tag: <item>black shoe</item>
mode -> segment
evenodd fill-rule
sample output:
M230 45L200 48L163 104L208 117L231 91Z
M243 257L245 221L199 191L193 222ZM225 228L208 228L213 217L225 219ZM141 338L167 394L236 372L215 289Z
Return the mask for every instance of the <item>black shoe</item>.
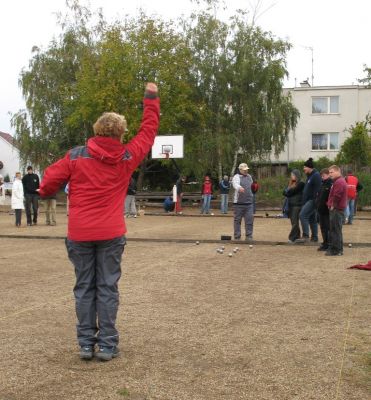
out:
M234 240L239 240L242 238L240 236L236 236L235 235Z
M324 246L322 245L316 249L318 250L316 251L327 251L328 250L328 246Z
M81 359L87 360L91 360L93 358L94 352L94 346L90 346L92 345L88 346L81 346L80 348L80 352L79 354Z
M109 361L113 359L111 358L116 358L119 354L119 350L116 346L110 347L106 347L100 346L98 352L95 353L96 358L97 358L102 361Z
M318 237L311 237L310 241L313 242L318 242Z
M309 237L301 237L303 238L296 239L295 242L296 243L308 243L310 241Z

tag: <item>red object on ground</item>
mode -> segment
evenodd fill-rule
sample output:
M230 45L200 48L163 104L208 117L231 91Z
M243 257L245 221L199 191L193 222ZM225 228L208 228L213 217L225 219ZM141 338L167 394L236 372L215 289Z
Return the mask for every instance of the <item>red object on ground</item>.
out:
M354 265L348 268L349 269L355 269L366 270L370 270L371 272L371 260L366 264L360 264Z

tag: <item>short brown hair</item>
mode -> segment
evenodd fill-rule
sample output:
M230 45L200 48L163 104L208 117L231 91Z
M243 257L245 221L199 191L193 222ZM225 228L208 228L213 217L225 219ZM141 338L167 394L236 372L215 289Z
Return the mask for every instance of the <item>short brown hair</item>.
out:
M96 136L103 136L108 137L119 138L123 135L126 130L127 124L126 120L124 116L113 112L107 112L100 116L93 126L94 132Z
M333 165L329 167L329 170L332 169L336 171L340 171L340 167L337 166L337 165Z
M329 169L327 168L325 168L320 171L320 175L324 174L329 175Z

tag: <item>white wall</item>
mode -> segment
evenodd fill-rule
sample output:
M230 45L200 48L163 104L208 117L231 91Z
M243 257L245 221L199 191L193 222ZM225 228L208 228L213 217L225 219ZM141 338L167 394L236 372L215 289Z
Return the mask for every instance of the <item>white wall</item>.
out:
M0 138L0 161L3 161L4 167L0 170L0 174L4 177L8 174L12 182L16 172L21 171L20 159L19 155L19 151L8 142L1 137Z
M339 150L312 150L312 133L339 132L339 149L344 141L350 134L345 130L358 121L364 120L366 115L371 112L371 89L360 86L355 85L351 86L319 87L301 87L284 90L291 93L293 103L300 113L300 117L295 132L290 132L289 137L289 141L284 150L278 157L271 155L271 161L287 162L297 160L305 160L311 157L315 159L326 156L331 159L335 158ZM312 114L312 97L316 96L339 96L339 114Z

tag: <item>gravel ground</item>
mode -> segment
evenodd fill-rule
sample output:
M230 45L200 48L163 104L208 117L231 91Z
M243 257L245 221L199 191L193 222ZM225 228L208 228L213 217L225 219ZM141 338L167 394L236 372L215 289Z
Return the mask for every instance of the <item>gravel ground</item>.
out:
M140 400L300 400L348 400L371 399L370 272L346 269L349 265L370 260L370 249L366 247L347 248L343 257L326 257L309 246L240 245L241 250L231 257L226 256L236 246L227 243L224 255L216 253L216 245L201 240L218 240L221 234L231 234L232 217L166 217L142 216L128 221L129 239L123 260L123 276L120 282L121 304L118 317L121 357L107 363L79 361L75 336L75 318L72 291L74 275L61 239L1 238L0 269L0 340L1 352L0 375L0 400L117 399ZM39 226L17 229L13 225L13 217L0 212L0 235L62 237L66 229L66 217L59 212L57 227ZM289 225L288 220L260 218L255 223L255 240L286 241ZM355 221L354 225L344 227L345 241L371 243L371 221ZM202 243L162 243L134 241L129 238L195 239Z

